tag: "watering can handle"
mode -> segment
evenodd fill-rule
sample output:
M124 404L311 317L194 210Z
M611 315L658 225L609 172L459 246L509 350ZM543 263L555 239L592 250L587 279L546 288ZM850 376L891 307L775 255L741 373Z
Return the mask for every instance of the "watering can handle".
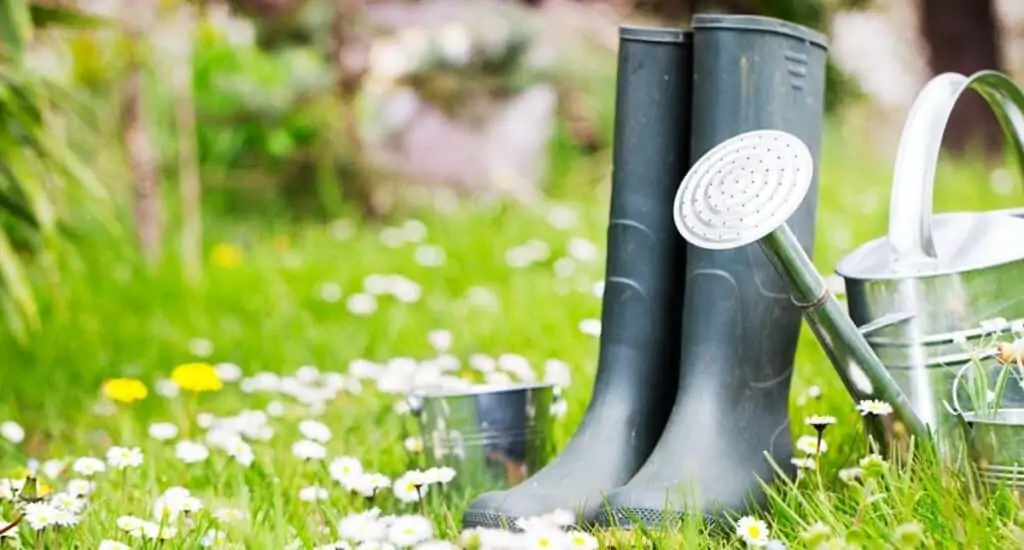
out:
M900 138L893 177L888 238L892 263L899 269L913 270L934 268L938 260L932 235L932 223L934 177L946 124L957 101L966 89L973 89L983 97L992 109L998 120L1020 169L1024 172L1024 93L1010 78L996 71L980 71L968 76L955 73L944 73L931 79L918 94L912 106Z

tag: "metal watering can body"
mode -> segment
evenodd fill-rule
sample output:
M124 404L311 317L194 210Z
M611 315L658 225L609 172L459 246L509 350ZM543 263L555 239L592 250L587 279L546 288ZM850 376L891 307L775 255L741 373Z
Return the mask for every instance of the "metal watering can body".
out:
M969 88L981 94L993 109L1007 137L1007 142L1020 165L1024 169L1024 92L1001 73L986 71L967 77L949 72L932 79L917 96L903 131L896 161L890 208L889 234L860 246L836 265L836 272L845 279L849 316L859 327L897 316L900 320L864 334L866 340L906 396L918 417L932 429L944 457L958 455L962 441L959 420L947 410L957 372L973 359L969 347L983 339L991 340L1024 315L1024 211L932 213L934 175L946 122L958 98ZM1024 405L1024 392L1012 386L1002 400L1008 406ZM870 432L887 432L877 418L867 417ZM981 357L982 365L994 371L1002 367L991 357ZM1008 322L986 328L981 322L1000 317Z
M867 415L865 428L881 451L904 451L910 438L937 442L944 458L956 458L962 431L950 432L963 418L943 410L950 397L957 366L971 359L964 342L1009 329L1010 321L1024 318L1024 303L1014 295L1024 282L1024 220L1020 210L984 213L956 213L931 216L933 180L944 128L957 98L968 88L978 90L995 110L1018 162L1024 167L1024 93L1008 78L996 72L983 72L967 77L950 73L934 78L919 94L904 129L897 158L888 238L870 241L841 261L836 271L846 280L849 313L833 295L786 223L809 188L813 166L811 151L795 136L767 129L740 134L717 145L694 164L679 188L673 205L675 226L688 243L712 250L733 250L756 242L789 285L791 294L851 396L859 400L880 400L891 404L894 414ZM979 326L981 321L995 316L1007 319L997 330Z

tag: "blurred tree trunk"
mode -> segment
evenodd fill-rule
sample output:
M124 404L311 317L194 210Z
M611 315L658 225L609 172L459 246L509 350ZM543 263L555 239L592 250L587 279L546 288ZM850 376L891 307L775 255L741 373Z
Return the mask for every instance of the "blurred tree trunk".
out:
M124 83L121 124L133 179L135 230L144 256L152 264L160 255L163 236L163 219L158 182L159 177L156 153L149 131L145 114L141 31L137 29L130 29L127 38L130 50L130 59Z
M228 0L228 3L232 10L253 15L260 18L265 18L272 17L295 10L303 4L306 0Z
M382 215L375 203L373 191L372 167L365 160L365 150L360 132L356 102L368 66L370 39L365 30L365 0L335 0L331 29L341 118L344 158L343 183L354 195L365 215L371 218L378 218Z
M595 152L602 146L602 139L598 130L596 120L586 104L584 91L569 81L562 81L557 84L558 94L558 103L559 113L566 123L572 140L586 152Z
M179 7L176 15L181 33L181 40L185 42L182 52L170 60L174 118L177 138L181 227L181 245L182 263L186 280L197 282L202 273L202 189L197 146L195 103L193 93L193 72L192 57L195 38L195 19L191 11Z
M979 70L988 69L999 70L1002 58L1000 32L992 0L920 0L920 23L922 35L929 49L929 66L932 73L955 72L967 75ZM1002 141L1001 131L996 120L982 98L975 93L966 94L954 110L945 133L945 144L951 151L962 154L980 146L982 152L991 155L1000 153Z
M636 4L638 8L646 9L660 16L671 19L679 19L694 13L709 11L719 11L728 13L757 15L763 13L761 0L638 0ZM805 2L810 0L795 0L799 2Z
M360 156L363 149L356 122L354 100L360 89L363 76L367 70L368 56L368 38L358 31L365 8L363 0L335 0L335 8L332 26L333 45L336 56L336 66L339 94L343 104L344 122L346 126L346 135L349 141L346 145L351 148L352 156Z

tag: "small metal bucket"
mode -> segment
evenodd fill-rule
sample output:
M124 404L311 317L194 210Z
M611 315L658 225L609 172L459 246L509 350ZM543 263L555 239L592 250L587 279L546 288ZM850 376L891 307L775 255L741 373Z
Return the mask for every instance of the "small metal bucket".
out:
M553 421L552 407L562 398L554 385L537 383L496 387L482 386L463 391L425 394L416 396L412 407L418 414L427 466L447 466L456 470L456 476L448 489L469 495L496 490L503 490L516 485L546 465L556 454L552 435Z
M975 466L980 481L991 488L1005 486L1018 493L1024 492L1024 408L1005 408L997 405L993 410L988 412L964 411L959 403L960 383L963 375L971 365L966 365L958 371L954 381L952 391L953 409L950 410L959 421L962 427L968 456Z

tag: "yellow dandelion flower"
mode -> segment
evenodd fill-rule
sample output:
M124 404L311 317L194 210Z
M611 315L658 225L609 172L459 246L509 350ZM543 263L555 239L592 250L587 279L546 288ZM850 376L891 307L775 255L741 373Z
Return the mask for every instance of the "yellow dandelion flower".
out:
M222 382L213 366L207 363L185 363L174 368L171 374L171 379L183 390L192 392L219 391L223 386Z
M229 243L220 243L213 247L210 253L210 260L214 266L221 268L233 268L239 266L242 262L242 250L236 245Z
M148 389L142 381L132 378L113 378L105 381L102 386L102 394L109 399L123 403L128 404L145 399L148 394Z

